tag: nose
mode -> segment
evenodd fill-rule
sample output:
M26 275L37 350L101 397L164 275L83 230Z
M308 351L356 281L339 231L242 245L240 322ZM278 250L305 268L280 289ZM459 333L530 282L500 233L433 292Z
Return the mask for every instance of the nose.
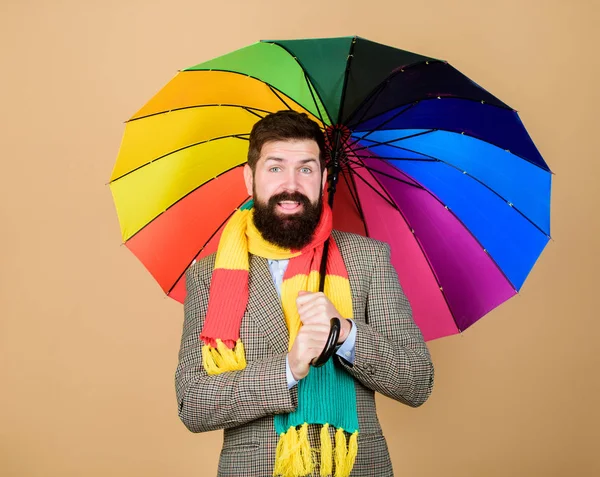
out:
M290 192L294 192L298 191L299 185L298 178L295 171L292 169L288 169L285 173L284 181L282 185L284 190Z

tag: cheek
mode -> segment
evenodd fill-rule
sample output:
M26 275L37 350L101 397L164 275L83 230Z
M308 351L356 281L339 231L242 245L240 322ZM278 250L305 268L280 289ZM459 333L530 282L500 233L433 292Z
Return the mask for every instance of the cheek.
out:
M323 189L323 186L320 178L317 179L312 181L309 187L307 187L307 191L310 191L310 195L312 199L317 200L319 197Z
M265 201L272 196L276 192L277 188L277 184L271 183L273 182L261 181L260 180L255 182L255 191L258 198Z

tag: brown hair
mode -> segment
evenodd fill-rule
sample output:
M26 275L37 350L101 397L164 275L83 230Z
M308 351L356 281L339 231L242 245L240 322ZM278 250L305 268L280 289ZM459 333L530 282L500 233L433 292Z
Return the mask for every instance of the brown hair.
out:
M254 171L263 146L266 142L292 140L313 140L317 143L320 152L319 157L322 174L325 169L325 138L323 133L318 124L314 121L310 119L306 113L301 113L291 110L282 110L268 115L257 122L253 127L250 134L248 156L248 166Z

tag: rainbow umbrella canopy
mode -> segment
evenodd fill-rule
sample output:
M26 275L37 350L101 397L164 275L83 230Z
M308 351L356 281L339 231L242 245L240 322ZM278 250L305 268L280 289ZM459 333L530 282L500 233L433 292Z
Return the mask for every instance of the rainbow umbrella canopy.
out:
M393 263L426 341L462 331L518 292L550 238L551 171L532 142L516 111L444 61L383 45L358 37L262 41L179 72L128 121L110 183L125 244L146 267L169 296L181 302L185 299L185 271L193 262L216 251L221 232L234 211L249 201L241 170L246 161L249 134L254 123L271 112L288 109L304 112L321 125L327 134L330 176L338 176L333 208L335 228L371 237L390 243Z

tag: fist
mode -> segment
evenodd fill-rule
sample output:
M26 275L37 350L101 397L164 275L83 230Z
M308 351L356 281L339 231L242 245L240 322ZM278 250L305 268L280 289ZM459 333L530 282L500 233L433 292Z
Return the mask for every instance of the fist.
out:
M342 327L338 343L344 342L350 331L351 327L350 323L341 317L338 311L328 298L321 292L317 293L300 291L296 303L302 325L291 349L288 355L288 361L292 374L296 380L300 380L308 374L311 361L318 357L324 349L330 330L330 319L335 316L341 319Z

